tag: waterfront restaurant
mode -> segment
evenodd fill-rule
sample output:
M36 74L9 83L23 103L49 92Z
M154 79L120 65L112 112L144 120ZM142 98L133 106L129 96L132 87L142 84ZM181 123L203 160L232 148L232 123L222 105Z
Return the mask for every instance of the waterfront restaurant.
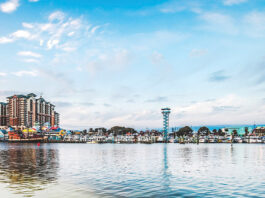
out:
M260 136L265 136L265 127L263 126L259 126L257 127L253 130L252 135L258 136L262 137Z

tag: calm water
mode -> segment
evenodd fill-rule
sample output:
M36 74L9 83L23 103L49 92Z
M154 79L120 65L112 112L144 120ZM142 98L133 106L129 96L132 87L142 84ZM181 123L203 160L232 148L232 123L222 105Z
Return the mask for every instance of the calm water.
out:
M253 144L249 145L243 144L237 144L232 147L228 144L202 144L198 145L160 144L145 145L141 144L72 144L43 144L39 147L35 144L10 144L0 143L0 187L1 197L116 197L225 197L265 197L265 145Z

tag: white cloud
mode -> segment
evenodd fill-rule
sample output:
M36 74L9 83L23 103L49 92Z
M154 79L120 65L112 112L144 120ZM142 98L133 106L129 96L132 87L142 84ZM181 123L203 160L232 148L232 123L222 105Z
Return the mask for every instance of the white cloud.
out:
M30 39L31 37L31 36L30 32L29 32L25 30L19 30L13 33L12 34L11 36L15 38L19 38Z
M32 24L23 22L22 25L23 27L31 29L34 27Z
M19 4L19 0L8 0L10 1L6 1L5 3L0 4L0 9L1 11L6 13L10 13L14 11L18 8Z
M31 58L27 59L22 60L27 63L39 63L39 60Z
M96 26L91 29L91 33L93 34L97 31L96 30L100 28L100 26Z
M246 29L245 30L248 35L256 37L264 37L265 35L265 13L263 12L259 12L255 11L248 14L244 17L244 22L247 24L245 25Z
M190 55L192 57L199 57L204 55L207 54L208 51L203 49L192 49Z
M12 74L18 77L29 76L33 76L34 77L38 76L38 72L34 70L32 71L27 71L23 70L21 71L15 72Z
M17 31L11 34L7 37L0 37L0 44L10 43L15 41L15 40L23 38L26 39L30 40L34 38L31 34L30 32L23 30L17 30Z
M48 24L40 24L39 27L41 31L48 31L48 32L53 30L54 29L54 25L50 23L46 23Z
M22 25L23 29L20 29L6 36L0 37L0 44L9 43L19 40L24 39L30 40L34 42L33 45L37 43L38 47L46 48L50 50L55 48L67 52L71 52L76 50L79 46L84 44L79 41L86 37L91 36L91 30L86 28L91 26L87 25L85 21L80 18L66 18L63 12L58 11L52 13L48 16L47 23L37 23L23 22ZM95 32L98 28L96 25L92 32L96 33Z
M1 72L0 73L1 78L2 77L7 76L7 73Z
M57 12L53 12L53 13L49 15L49 21L55 21L56 20L63 21L65 17L65 14L64 13L60 11L55 11Z
M98 71L104 69L109 69L113 70L120 69L127 65L132 61L130 52L126 49L115 49L111 51L109 50L103 53L103 52L100 51L92 52L96 54L91 54L90 53L91 57L87 57L90 59L87 64L87 70L93 74Z
M71 32L67 34L69 37L73 36L75 33L76 32Z
M6 37L0 37L0 44L10 43L14 41L13 39Z
M225 5L229 6L243 3L247 2L249 0L225 0L223 1L224 5Z
M161 53L157 52L154 52L152 55L151 59L153 64L160 64L164 62L164 57Z
M29 2L38 2L40 0L29 0Z
M68 52L72 52L76 50L76 48L74 47L69 47L65 46L67 47L62 47L62 50Z
M52 49L54 47L58 46L59 42L59 40L49 40L47 43L47 47L48 49Z
M22 51L17 53L19 54L17 55L22 56L28 56L36 58L41 58L42 56L43 55L34 52L28 51Z
M216 99L202 101L198 102L185 106L172 108L172 116L178 117L178 125L188 125L190 124L195 125L228 124L232 124L241 123L245 120L246 114L249 122L251 117L243 112L251 112L251 106L250 101L243 97L239 97L238 95L232 94L230 95L226 95L220 98Z
M234 35L238 33L238 30L235 24L236 24L235 20L231 17L228 15L223 14L219 13L212 12L208 12L200 15L200 18L206 22L206 26L203 27L208 30L224 33L231 34L233 34Z
M188 9L188 4L187 6L186 2L180 1L169 1L167 2L162 4L158 6L158 10L163 13L174 13L183 11Z

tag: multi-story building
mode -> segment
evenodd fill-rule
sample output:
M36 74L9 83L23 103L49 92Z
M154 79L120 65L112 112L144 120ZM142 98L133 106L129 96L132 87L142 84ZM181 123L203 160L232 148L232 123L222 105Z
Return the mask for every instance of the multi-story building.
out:
M7 103L0 102L0 126L7 126L7 120L8 122L7 117L8 117L7 114L7 105L8 107Z
M38 98L37 99L35 94L31 93L32 94L24 95L14 95L7 98L8 99L8 103L7 114L8 119L7 125L18 127L31 127L37 124L41 126L45 124L46 123L51 126L54 126L59 124L59 115L55 110L55 106L49 102L45 101L43 97Z
M54 122L55 120L54 124L55 126L59 126L59 120L60 122L59 117L59 112L58 114L55 110L54 117Z
M15 126L26 126L27 124L27 115L26 110L27 100L26 102L27 97L23 95L13 95L15 96L8 97L8 110L7 114L8 114L9 121L8 125Z

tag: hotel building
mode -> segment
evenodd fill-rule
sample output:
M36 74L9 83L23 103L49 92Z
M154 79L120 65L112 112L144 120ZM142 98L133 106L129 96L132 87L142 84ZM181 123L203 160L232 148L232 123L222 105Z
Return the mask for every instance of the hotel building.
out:
M58 126L59 124L59 115L55 110L55 105L52 104L41 97L37 98L35 94L31 93L32 94L24 95L14 95L7 98L7 112L8 120L7 125L15 127L32 127L35 125L39 125L41 126L47 123L51 126Z
M7 126L8 119L7 110L7 103L0 102L0 126Z

